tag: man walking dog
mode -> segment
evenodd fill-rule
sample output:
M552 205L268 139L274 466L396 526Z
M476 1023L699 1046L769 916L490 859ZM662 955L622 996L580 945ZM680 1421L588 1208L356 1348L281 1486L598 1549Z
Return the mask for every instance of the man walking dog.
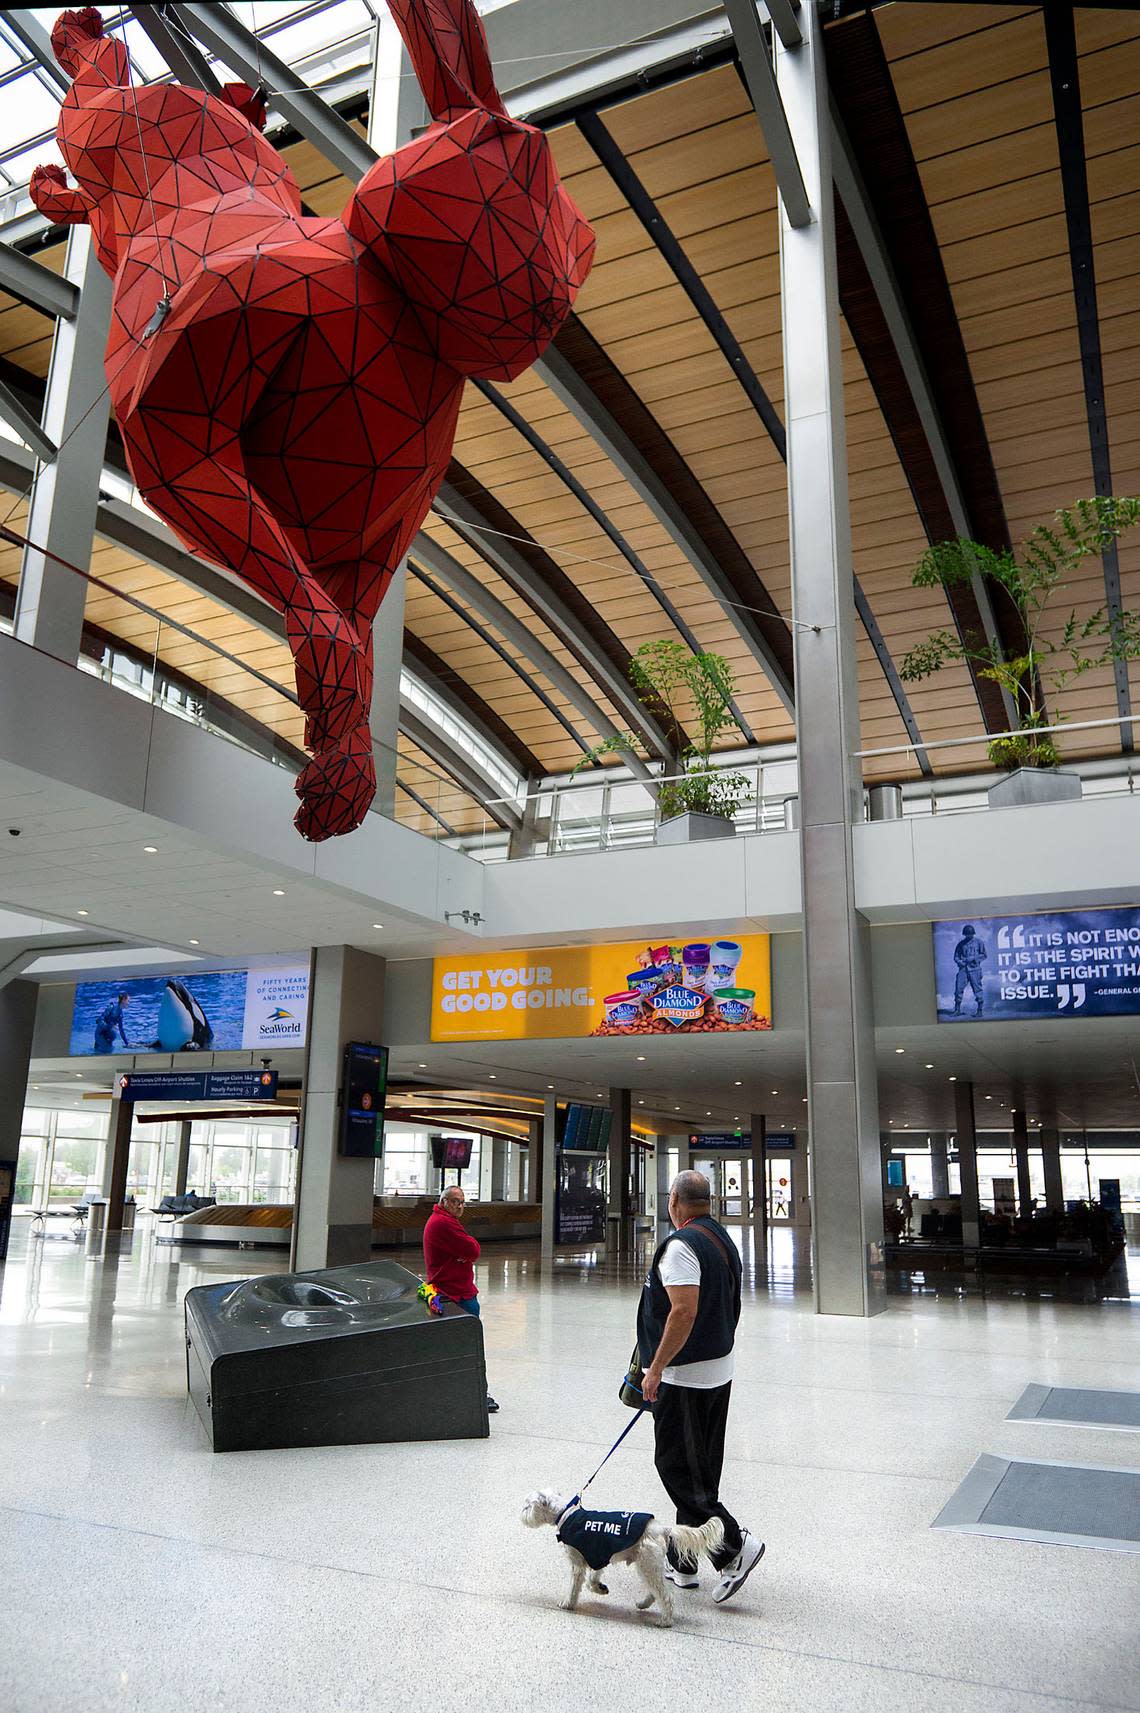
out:
M734 1597L764 1554L764 1544L743 1528L720 1501L719 1490L734 1363L734 1339L741 1308L741 1259L725 1228L711 1217L709 1181L702 1173L690 1170L679 1173L671 1188L668 1212L674 1229L656 1250L641 1296L638 1314L638 1350L644 1368L643 1397L653 1405L656 1469L676 1509L676 1522L693 1527L718 1516L724 1524L724 1546L709 1556L720 1574L712 1595L718 1604ZM698 1577L670 1548L666 1577L681 1588L698 1587Z

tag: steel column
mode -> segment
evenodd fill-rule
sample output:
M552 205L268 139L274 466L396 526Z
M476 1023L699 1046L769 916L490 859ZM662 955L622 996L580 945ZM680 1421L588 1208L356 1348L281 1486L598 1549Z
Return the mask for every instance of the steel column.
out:
M1030 1217L1032 1200L1029 1161L1029 1144L1026 1111L1015 1107L1011 1112L1018 1191L1018 1210L1021 1217Z
M813 1275L817 1312L870 1315L884 1307L882 1272L883 1231L878 1110L868 926L855 907L852 823L862 815L862 784L852 755L860 746L854 609L827 98L819 16L811 6L802 8L803 45L790 50L777 43L775 72L815 219L807 226L794 226L780 198L780 241L791 563L795 629L809 1120L813 1152Z
M96 258L89 227L75 227L68 239L65 276L80 288L79 311L73 320L59 320L55 332L44 407L43 430L59 450L52 463L37 465L24 533L35 546L24 550L14 621L15 637L73 664L79 655L87 588L83 580L58 562L51 554L82 568L89 567L99 504L99 487L110 409L103 359L111 312L111 283Z
M751 1173L753 1204L752 1221L754 1281L767 1283L768 1265L767 1153L766 1146L766 1120L764 1114L752 1114L751 1119Z
M180 1120L178 1126L178 1147L173 1191L174 1195L185 1195L187 1187L192 1129L192 1120Z
M930 1149L932 1184L932 1199L946 1198L949 1194L948 1153L946 1133L932 1134L930 1141Z
M980 1244L980 1218L977 1161L976 1125L974 1103L974 1088L972 1082L960 1080L955 1084L955 1109L957 1142L959 1159L963 1245L968 1249L977 1249Z
M532 1139L530 1152L534 1157L531 1178L530 1197L541 1202L540 1264L544 1268L552 1266L554 1254L555 1205L557 1173L557 1097L553 1092L545 1096L541 1128L537 1123L532 1126Z
M79 292L76 285L7 243L0 241L0 288L27 305L57 318L73 319L79 308Z
M1040 1135L1044 1180L1046 1209L1052 1213L1064 1212L1064 1195L1061 1163L1059 1130L1054 1122L1041 1128Z
M813 221L812 192L805 183L802 132L798 135L782 100L782 87L772 65L755 0L724 0L724 5L738 49L742 71L765 140L776 179L784 216L792 227L807 227ZM813 186L816 205L829 189L830 177L826 174ZM799 43L781 42L782 52L799 52ZM810 183L812 170L805 168Z
M405 600L407 581L407 563L404 559L396 568L374 620L372 632L373 670L370 722L378 784L375 808L384 815L394 819L399 734L401 719L400 679L403 653Z

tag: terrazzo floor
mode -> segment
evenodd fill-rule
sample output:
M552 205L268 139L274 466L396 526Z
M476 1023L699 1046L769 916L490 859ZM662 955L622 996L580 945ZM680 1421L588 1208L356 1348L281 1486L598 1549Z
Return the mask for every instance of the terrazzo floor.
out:
M929 1526L980 1451L1140 1468L1140 1435L1003 1420L1027 1382L1140 1389L1140 1316L1123 1302L1087 1306L1029 1299L898 1297L872 1322L814 1316L792 1232L773 1233L776 1285L745 1296L723 1493L743 1521L767 1540L767 1556L736 1601L714 1607L707 1568L700 1591L679 1594L676 1627L660 1631L635 1610L633 1573L613 1577L609 1599L585 1595L577 1615L560 1612L564 1565L551 1533L520 1527L521 1500L537 1485L575 1490L628 1419L614 1395L630 1349L638 1279L629 1268L565 1264L543 1277L533 1253L504 1244L479 1267L490 1383L502 1406L487 1441L212 1455L184 1391L181 1299L192 1284L280 1268L272 1254L232 1251L182 1257L142 1227L120 1254L102 1258L81 1244L32 1239L21 1220L0 1278L0 1706L10 1713L157 1713L216 1708L246 1713L473 1713L479 1709L767 1708L777 1713L1044 1713L1061 1709L1140 1709L1140 1555L1049 1547L934 1531ZM634 1431L591 1490L599 1507L663 1509L647 1423Z

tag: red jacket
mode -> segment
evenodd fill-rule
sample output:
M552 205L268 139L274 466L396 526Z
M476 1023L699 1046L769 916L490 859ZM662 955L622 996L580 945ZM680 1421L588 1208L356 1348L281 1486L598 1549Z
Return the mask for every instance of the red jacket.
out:
M480 1244L464 1230L461 1221L438 1204L432 1211L425 1226L423 1238L425 1269L428 1280L444 1298L456 1301L477 1296L473 1264L480 1254Z

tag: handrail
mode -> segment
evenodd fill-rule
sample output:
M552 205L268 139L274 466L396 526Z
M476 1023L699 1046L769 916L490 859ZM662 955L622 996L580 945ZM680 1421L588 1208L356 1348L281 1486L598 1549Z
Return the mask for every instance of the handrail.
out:
M282 695L295 706L300 706L296 694L178 621L162 613L90 572L86 571L52 551L33 542L27 537L5 524L0 524L0 540L5 540L14 545L29 549L58 564L89 583L191 640L208 648L220 658L235 666L272 690Z
M1132 714L1079 722L1060 722L1046 726L1025 727L996 733L985 733L970 737L927 741L851 752L852 759L874 758L898 754L906 754L920 749L924 751L957 747L974 746L980 743L991 743L1002 739L1065 733L1140 723L1140 715Z

